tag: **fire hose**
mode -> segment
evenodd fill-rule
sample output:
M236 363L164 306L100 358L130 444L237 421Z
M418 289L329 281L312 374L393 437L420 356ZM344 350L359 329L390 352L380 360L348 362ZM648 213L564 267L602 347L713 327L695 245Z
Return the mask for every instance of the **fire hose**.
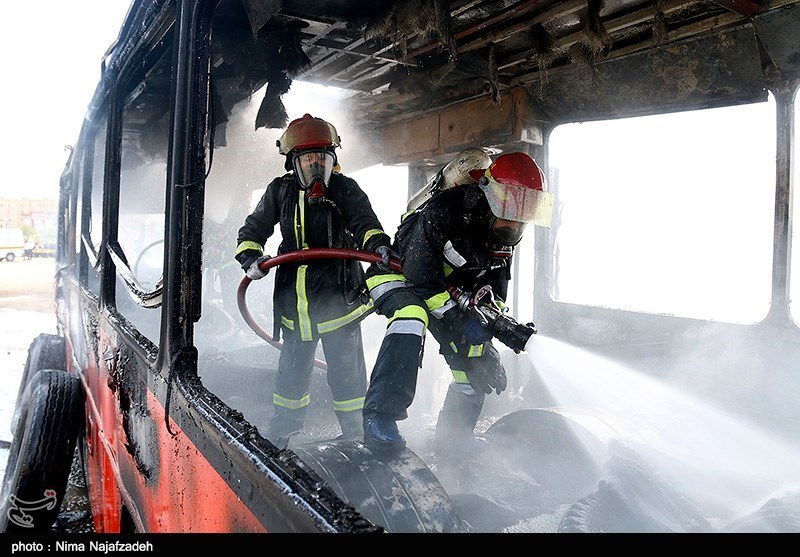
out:
M537 332L532 323L521 324L505 314L495 300L490 288L485 286L473 293L454 287L447 287L451 296L464 311L472 311L486 328L499 340L518 353L524 349L530 337ZM265 272L274 267L287 263L295 263L323 259L344 259L375 263L382 261L380 254L360 250L333 248L317 248L288 252L262 261L258 267ZM246 299L247 289L252 281L249 277L245 276L240 283L237 293L237 302L241 315L250 328L261 338L273 346L280 349L282 344L265 331L252 316L247 306ZM388 265L395 271L402 272L402 268L398 259L392 258ZM327 369L327 364L323 361L315 359L314 364L318 368Z
M262 261L259 266L262 271L266 271L274 267L287 263L294 263L322 259L342 259L357 260L372 263L382 261L381 256L376 253L358 250L334 248L317 248L315 249L299 250L285 253ZM246 303L246 291L252 281L249 277L245 276L240 283L237 293L237 302L241 315L250 328L261 338L271 345L280 349L283 343L276 340L260 326L250 313ZM391 259L390 266L393 270L402 271L398 259ZM314 365L321 369L327 369L327 363L315 358Z

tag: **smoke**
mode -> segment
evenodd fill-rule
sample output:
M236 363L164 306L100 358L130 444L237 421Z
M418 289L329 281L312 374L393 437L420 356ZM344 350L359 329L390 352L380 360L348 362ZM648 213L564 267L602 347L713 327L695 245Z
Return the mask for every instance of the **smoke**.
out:
M795 491L800 484L800 449L745 418L723 410L717 405L689 394L681 389L612 361L553 339L539 335L532 337L527 352L543 383L557 404L558 412L586 428L607 445L616 442L634 448L669 484L685 494L709 515L727 522L752 509L777 493Z
M431 447L433 432L451 377L434 338L428 336L409 419L399 424L412 450L424 458L448 492L458 512L480 531L523 531L568 528L585 531L600 527L589 519L602 510L610 525L620 530L687 529L696 516L710 517L712 523L748 528L741 518L773 499L790 506L797 491L800 450L753 416L766 401L800 402L789 370L795 369L796 353L771 350L770 343L731 333L721 343L718 323L694 329L690 338L675 339L676 352L662 358L671 364L660 369L661 379L540 335L534 336L526 356L503 352L510 386L502 396L488 396L478 428L479 445L467 448L467 457L437 458ZM203 314L194 331L202 382L263 432L271 413L271 392L278 351L256 336L240 317L235 296L243 274L234 258L238 230L272 179L285 173L284 159L274 146L283 129L254 129L261 93L232 108L226 127L226 145L216 147L206 184L203 241ZM406 168L363 168L381 156L372 138L358 134L345 108L347 93L297 81L283 98L290 120L309 113L332 122L343 139L339 157L343 173L355 179L369 197L386 232L393 233L405 208L408 188ZM312 403L317 411L309 413L308 427L327 433L334 420L324 372L317 370L312 379ZM272 331L272 291L275 272L248 288L248 307L266 331ZM361 323L367 372L371 371L385 331L386 318L372 314ZM149 161L124 175L124 183L165 183L163 161ZM145 239L134 246L138 213L152 208L137 205L144 197L122 203L137 214L121 216L120 223L131 223L121 236L126 252L145 248ZM156 318L151 325L133 321L150 339L158 339ZM281 238L277 228L264 249L274 255ZM159 312L130 307L123 314L158 317ZM142 260L145 267L163 261L157 250ZM793 416L788 406L772 408L775 415ZM770 504L765 516L781 505ZM614 331L598 331L599 336L610 336Z

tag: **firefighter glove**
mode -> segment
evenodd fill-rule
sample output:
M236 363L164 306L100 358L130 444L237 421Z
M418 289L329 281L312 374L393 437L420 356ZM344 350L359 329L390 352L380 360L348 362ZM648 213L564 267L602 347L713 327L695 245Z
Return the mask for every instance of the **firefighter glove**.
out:
M262 256L262 254L260 251L252 250L246 250L239 254L237 254L236 258L240 263L242 270L246 272L254 262Z
M494 391L499 395L507 388L507 379L505 371L500 361L493 358L486 357L473 360L473 365L471 369L465 372L471 386L477 391L486 394L490 394Z
M462 334L466 343L472 345L477 345L482 344L492 338L491 332L486 329L478 319L472 318L468 318L464 323L462 327Z
M268 255L265 255L258 258L254 261L251 264L247 269L246 273L248 278L252 280L258 280L264 277L269 273L269 268L265 271L260 268L260 264L265 261L272 257Z
M390 266L390 258L399 258L398 254L392 250L390 246L383 245L376 248L376 253L380 255L382 260L376 263L377 267L381 270L387 272L395 272Z
M473 315L474 309L468 312L463 310L458 307L452 307L443 314L442 319L443 324L451 328L456 335L460 334L465 342L472 345L482 344L492 338L492 333L483 326L477 316Z

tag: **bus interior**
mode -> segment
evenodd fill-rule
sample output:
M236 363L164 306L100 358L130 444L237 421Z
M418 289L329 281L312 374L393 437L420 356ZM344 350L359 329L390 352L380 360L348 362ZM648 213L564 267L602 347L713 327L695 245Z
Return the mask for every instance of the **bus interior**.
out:
M59 268L72 271L85 295L115 329L120 347L115 387L128 451L144 475L156 469L157 454L147 448L148 418L136 402L144 387L154 390L178 423L200 422L185 406L238 433L225 442L253 455L263 451L318 478L371 523L387 531L554 532L716 532L797 530L800 519L800 309L792 300L799 287L792 227L797 90L800 83L800 3L793 0L416 0L391 2L314 0L134 1L116 43L103 59L103 76L63 181L76 185L63 191ZM538 333L521 354L498 344L509 377L506 392L488 397L476 433L481 448L456 462L436 454L432 445L436 417L451 377L434 339L428 340L409 419L398 423L410 449L395 460L380 459L358 443L340 443L323 367L314 370L306 429L285 448L266 438L279 350L254 334L239 312L237 296L244 274L234 256L238 230L271 180L285 172L275 142L289 121L306 113L333 123L342 139L338 162L368 195L387 233L393 234L410 198L462 149L479 146L491 154L526 151L544 168L555 203L551 228L530 227L515 253L508 305L516 321L535 323ZM267 332L272 330L272 273L247 287L247 307ZM383 338L387 318L371 313L361 322L368 372ZM89 317L67 318L61 305L60 323L76 339L91 326ZM74 362L104 358L102 341L72 350ZM274 254L281 235L277 229L264 251Z

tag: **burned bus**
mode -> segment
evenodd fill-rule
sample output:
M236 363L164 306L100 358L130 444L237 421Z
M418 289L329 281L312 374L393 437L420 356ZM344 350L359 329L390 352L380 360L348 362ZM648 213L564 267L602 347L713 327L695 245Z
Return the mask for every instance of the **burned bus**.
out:
M6 531L48 530L56 517L75 457L84 472L95 532L724 532L796 530L800 515L797 477L800 434L800 349L792 225L797 89L800 82L800 4L793 0L567 0L399 0L390 2L315 0L134 0L115 42L101 60L102 75L61 179L56 283L57 335L41 334L31 345L17 404L0 517ZM509 388L486 401L472 454L456 461L440 458L431 448L432 428L450 378L436 349L427 348L409 418L399 424L409 447L391 459L337 435L321 353L312 380L307 428L287 446L267 435L279 348L257 332L273 327L271 277L246 286L246 313L240 307L243 273L234 257L237 230L284 162L274 144L288 121L307 112L333 123L343 139L338 162L366 191L386 231L392 233L413 196L465 148L482 148L491 156L526 151L542 166L555 199L552 227L532 229L515 249L507 308L517 323L535 323L538 330L524 352L499 344ZM368 370L381 341L387 320L373 312L361 316Z

